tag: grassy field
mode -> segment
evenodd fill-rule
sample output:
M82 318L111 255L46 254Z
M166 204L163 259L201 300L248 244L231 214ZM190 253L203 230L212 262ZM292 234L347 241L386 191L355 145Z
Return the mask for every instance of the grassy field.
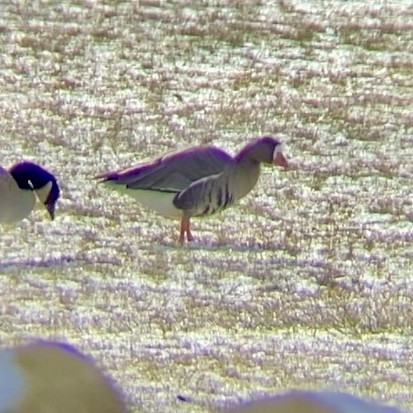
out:
M0 131L1 165L8 167L22 158L38 161L57 175L63 191L55 222L50 222L41 208L15 227L0 228L0 342L6 346L37 337L65 339L92 355L121 384L133 412L205 412L220 409L237 401L292 388L336 388L413 410L413 261L412 161L413 157L413 8L409 1L238 1L76 1L4 1L0 18ZM176 243L179 223L163 218L96 184L92 177L107 170L130 165L142 159L192 144L213 143L233 153L251 137L266 134L278 135L285 143L291 171L265 168L256 189L236 207L208 219L192 220L196 241L182 248ZM179 402L176 395L184 395L189 401Z

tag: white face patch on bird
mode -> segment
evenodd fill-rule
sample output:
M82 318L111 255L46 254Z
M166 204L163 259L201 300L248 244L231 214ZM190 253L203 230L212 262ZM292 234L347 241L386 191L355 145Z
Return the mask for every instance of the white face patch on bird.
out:
M283 150L283 145L284 144L280 143L279 144L275 146L273 154L273 164L284 168L288 168L289 166L287 161L285 157L282 152Z
M41 188L37 189L32 188L37 197L40 203L45 207L48 212L50 216L51 220L54 220L55 214L55 200L53 200L49 201L51 192L53 187L53 183L54 182L50 181L48 183ZM29 181L32 187L34 187L33 186L30 181Z

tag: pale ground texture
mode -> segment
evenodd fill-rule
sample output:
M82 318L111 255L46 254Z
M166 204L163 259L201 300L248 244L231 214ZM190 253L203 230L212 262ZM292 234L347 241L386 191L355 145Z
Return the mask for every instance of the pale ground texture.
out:
M79 1L2 1L0 16L0 163L8 167L22 158L39 161L57 175L63 191L54 223L40 209L14 227L2 227L0 241L0 342L8 346L35 337L66 339L95 358L122 386L133 412L206 412L221 409L238 401L295 388L334 388L413 411L413 291L412 287L413 229L412 181L413 137L413 7L411 1L262 1L256 0L103 2ZM177 246L178 225L95 183L93 175L191 144L213 143L233 153L251 137L273 133L283 139L292 170L265 168L256 189L237 206L213 218L192 221L196 241L188 247ZM183 395L189 400L181 403L176 396Z

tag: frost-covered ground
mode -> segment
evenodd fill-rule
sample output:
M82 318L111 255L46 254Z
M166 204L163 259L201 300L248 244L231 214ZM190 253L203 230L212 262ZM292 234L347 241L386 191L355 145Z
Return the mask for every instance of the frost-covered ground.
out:
M17 226L0 229L0 341L5 346L38 336L65 339L96 358L124 388L133 412L204 412L255 396L274 393L291 388L336 388L413 410L413 292L412 273L413 241L412 168L413 150L413 9L409 1L193 1L145 1L136 2L94 1L3 2L0 17L0 164L8 167L21 158L36 160L57 174L63 191L55 222L50 223L41 208ZM237 206L213 218L192 221L197 240L190 246L177 246L178 224L137 206L133 200L97 186L91 177L106 170L124 166L189 144L212 143L234 152L251 137L270 133L283 139L292 167L290 172L266 168L256 189ZM178 402L177 395L188 397L190 402Z

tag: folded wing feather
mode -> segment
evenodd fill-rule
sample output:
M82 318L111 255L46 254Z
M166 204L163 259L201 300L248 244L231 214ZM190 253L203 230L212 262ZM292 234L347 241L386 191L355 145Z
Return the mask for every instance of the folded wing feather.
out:
M123 171L112 173L108 173L101 177L105 181L113 181L118 184L122 184L131 189L146 189L170 192L179 192L186 188L192 183L202 178L220 173L224 170L225 166L234 162L233 158L226 152L218 148L211 146L199 146L171 153L156 159L150 163L141 164Z

